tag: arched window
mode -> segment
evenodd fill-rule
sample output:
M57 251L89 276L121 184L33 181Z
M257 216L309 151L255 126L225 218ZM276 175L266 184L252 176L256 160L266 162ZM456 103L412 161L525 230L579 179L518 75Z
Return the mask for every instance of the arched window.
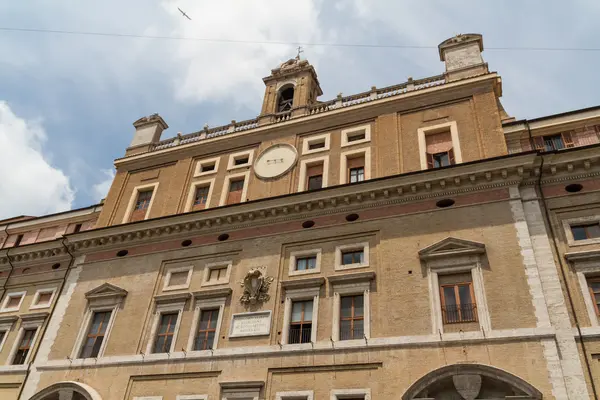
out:
M294 93L294 86L289 86L281 89L279 95L277 107L277 112L283 112L288 111L292 109Z

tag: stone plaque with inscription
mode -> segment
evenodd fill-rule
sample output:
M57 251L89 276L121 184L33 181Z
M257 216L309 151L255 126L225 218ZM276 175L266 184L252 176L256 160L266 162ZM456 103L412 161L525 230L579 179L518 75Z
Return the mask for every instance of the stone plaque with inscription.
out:
M239 337L256 336L267 335L270 333L271 319L271 311L262 311L258 312L254 312L233 314L232 319L229 336L232 337Z

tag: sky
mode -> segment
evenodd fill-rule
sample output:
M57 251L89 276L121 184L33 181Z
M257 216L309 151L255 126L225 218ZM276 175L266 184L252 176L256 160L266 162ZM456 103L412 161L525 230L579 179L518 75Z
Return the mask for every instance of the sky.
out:
M503 104L507 112L518 119L539 117L600 104L600 51L561 51L517 50L513 48L600 48L600 0L507 0L503 1L457 0L298 0L286 3L279 0L104 0L96 3L77 0L0 0L0 158L4 172L0 185L0 218L22 215L41 215L96 204L107 194L114 173L113 160L123 155L133 136L133 121L157 111L171 127L162 134L166 138L199 130L206 124L216 126L255 117L260 111L264 89L263 78L280 63L295 56L297 43L305 43L303 56L315 66L324 94L319 100L330 100L340 93L347 95L403 82L410 76L417 79L443 73L436 45L457 33L482 33L484 42L484 60L503 77ZM199 40L153 39L12 31L7 28L78 31L187 38L253 41L261 43L228 43ZM343 47L322 46L317 43L424 46L420 48ZM178 12L178 6L193 19L189 21Z

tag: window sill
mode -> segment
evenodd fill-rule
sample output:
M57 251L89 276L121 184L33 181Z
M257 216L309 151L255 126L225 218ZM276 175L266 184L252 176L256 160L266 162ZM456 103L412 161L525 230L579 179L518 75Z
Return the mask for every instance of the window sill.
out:
M4 313L17 312L20 310L20 306L19 308L12 308L8 309L10 308L2 309L1 308L0 313Z
M177 285L175 286L170 286L163 288L162 292L174 291L181 290L185 290L189 288L189 285Z
M40 309L46 309L51 307L51 304L47 304L43 305L33 305L29 307L29 310Z
M366 263L356 263L354 264L340 265L336 265L335 267L335 271L353 270L356 269L364 268L368 268L370 265Z
M301 270L297 270L289 271L288 275L291 276L301 276L313 274L319 274L320 272L320 268L315 268L313 269Z
M591 238L593 239L589 239L574 241L576 240L570 241L568 242L569 247L576 247L590 245L596 244L600 244L600 238Z
M213 171L199 172L194 175L194 177L199 177L211 175L215 174L218 172L215 170L211 170Z
M251 164L249 163L245 163L247 164L236 165L228 167L227 171L237 170L238 169L247 168L251 167Z
M201 283L201 287L212 286L227 285L229 282L229 280L220 280L222 281L217 281L213 282L207 281Z
M322 147L324 148L319 148L311 150L307 150L301 154L304 156L305 155L310 155L322 152L325 152L330 150L329 147Z
M366 138L368 139L362 139L354 141L342 143L341 146L343 148L361 144L370 143L370 138Z

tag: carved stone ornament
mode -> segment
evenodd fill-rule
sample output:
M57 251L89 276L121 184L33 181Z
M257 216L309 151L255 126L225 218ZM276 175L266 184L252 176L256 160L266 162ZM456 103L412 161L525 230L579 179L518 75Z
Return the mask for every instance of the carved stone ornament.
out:
M455 375L452 377L455 388L462 398L466 400L474 400L478 395L481 389L482 379L480 375L472 374L462 374L458 375Z
M255 304L258 302L267 302L270 298L268 291L271 284L275 278L264 275L259 268L253 268L247 274L241 284L244 290L243 294L240 298L240 302L244 304Z

